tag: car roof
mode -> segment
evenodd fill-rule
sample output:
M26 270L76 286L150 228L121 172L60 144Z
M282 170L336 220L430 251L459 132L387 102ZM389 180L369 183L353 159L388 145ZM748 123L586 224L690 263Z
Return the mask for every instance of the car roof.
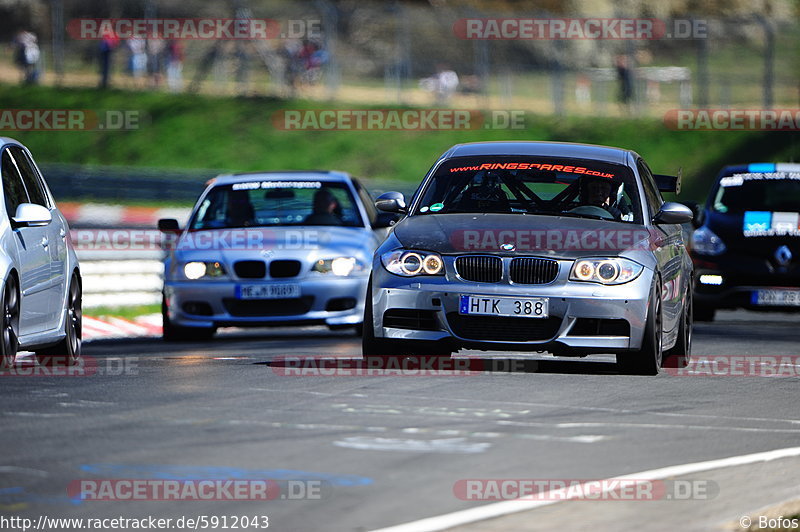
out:
M351 181L350 175L346 172L322 170L289 170L285 171L253 172L246 173L226 174L218 176L214 179L213 185L224 185L238 183L264 181L314 181L342 183Z
M634 152L626 149L597 145L562 142L532 141L488 141L455 145L441 157L445 158L475 156L506 155L565 157L594 160L626 165L630 157L634 160L639 156Z

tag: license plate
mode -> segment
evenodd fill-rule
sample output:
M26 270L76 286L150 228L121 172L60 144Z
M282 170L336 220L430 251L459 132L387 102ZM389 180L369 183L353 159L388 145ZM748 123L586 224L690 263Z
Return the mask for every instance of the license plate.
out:
M800 306L800 290L773 289L753 290L752 297L752 303L756 305L771 306Z
M236 297L239 299L284 299L299 298L301 294L300 284L260 284L258 285L237 285L236 290Z
M548 318L548 298L526 298L496 297L460 295L459 313L463 315L485 315L515 317Z

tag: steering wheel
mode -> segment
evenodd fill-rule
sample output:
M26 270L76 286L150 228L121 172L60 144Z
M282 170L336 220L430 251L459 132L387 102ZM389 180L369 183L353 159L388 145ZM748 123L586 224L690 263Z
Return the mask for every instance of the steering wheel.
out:
M601 207L597 206L589 205L582 205L584 206L579 206L567 211L569 213L583 215L596 216L600 217L604 219L613 220L615 219L613 215L605 209Z

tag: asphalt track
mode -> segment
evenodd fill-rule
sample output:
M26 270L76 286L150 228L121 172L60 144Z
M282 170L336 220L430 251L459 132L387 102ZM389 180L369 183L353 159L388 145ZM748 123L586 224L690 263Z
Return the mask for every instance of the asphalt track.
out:
M800 446L800 414L797 409L799 367L784 365L780 376L769 370L770 357L798 356L800 337L795 315L722 312L715 323L695 326L693 357L739 356L738 376L729 376L730 365L698 366L694 374L665 373L654 377L619 375L611 358L557 359L543 355L460 353L456 357L477 371L454 376L414 371L353 375L346 365L359 357L359 340L350 334L317 328L226 331L210 342L167 344L157 340L100 341L85 345L86 364L84 375L45 375L22 356L18 374L1 376L2 424L0 431L0 518L133 518L227 517L230 530L233 516L267 516L273 530L370 530L410 523L410 531L433 526L420 520L476 508L475 519L456 525L462 530L712 530L771 505L800 496L800 458L791 456L688 471L659 477L653 470ZM605 479L644 472L656 488L658 501L641 498L561 501L489 518L497 500L464 500L462 487L467 479L533 479L551 482ZM80 500L75 482L114 479L271 479L277 487L270 500L167 501L135 500ZM317 376L307 367L299 377L293 365L304 356L345 363L342 369Z

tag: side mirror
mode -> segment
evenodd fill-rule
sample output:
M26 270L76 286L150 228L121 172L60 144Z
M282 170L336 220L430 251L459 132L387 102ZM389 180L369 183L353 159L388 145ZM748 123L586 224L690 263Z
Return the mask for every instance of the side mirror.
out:
M692 225L696 228L702 225L704 211L704 207L695 201L681 201L680 203L684 205L692 211L693 216Z
M164 219L159 219L157 226L159 231L166 233L174 233L180 231L180 227L178 221L175 219L169 218Z
M375 203L378 210L389 213L405 213L407 208L404 196L399 192L389 191L391 192L386 192L379 196Z
M372 225L373 229L378 229L392 227L402 216L398 213L382 212L377 215L376 221Z
M686 206L676 202L665 202L661 207L657 214L653 218L653 222L657 224L681 224L691 222L693 218L693 212Z
M48 225L52 219L52 213L45 207L37 204L27 203L21 203L17 208L15 215L12 219L13 225L17 227L40 226Z

